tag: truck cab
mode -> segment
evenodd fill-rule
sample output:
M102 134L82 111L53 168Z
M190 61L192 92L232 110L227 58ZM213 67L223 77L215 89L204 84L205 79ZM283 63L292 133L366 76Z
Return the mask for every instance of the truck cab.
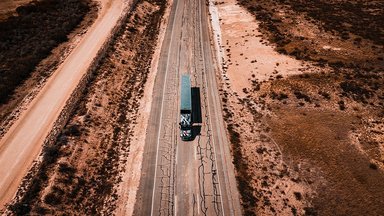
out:
M191 140L192 136L192 129L191 118L191 114L189 113L181 113L180 118L180 135L183 141L186 141Z

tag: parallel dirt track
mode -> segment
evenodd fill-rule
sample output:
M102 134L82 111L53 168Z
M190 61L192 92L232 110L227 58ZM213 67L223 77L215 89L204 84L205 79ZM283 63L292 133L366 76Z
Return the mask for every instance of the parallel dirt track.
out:
M49 0L45 0L38 3L32 2L17 8L18 13L5 20L0 21L0 61L2 62L0 66L0 137L4 135L15 120L19 117L21 113L42 88L48 79L76 46L97 17L102 12L97 9L101 6L102 10L105 8L101 3L89 0L66 0L57 2ZM16 5L22 2L16 1Z
M100 16L90 28L88 32L79 44L57 70L53 76L51 76L47 83L26 109L3 137L0 142L0 174L2 177L0 183L0 192L1 196L0 205L2 209L5 204L9 202L14 195L22 179L41 150L44 141L46 137L51 131L67 100L75 89L83 76L88 70L92 61L105 41L110 35L112 29L123 12L123 1L114 1L112 5L107 9L102 11Z
M351 1L257 0L174 0L170 6L167 0L138 0L134 2L127 19L98 66L64 128L56 127L56 121L71 94L88 68L105 39L111 36L110 31L126 8L127 1L106 0L100 16L79 44L0 141L0 209L10 201L22 179L34 160L38 158L5 214L23 215L107 215L122 213L140 215L297 215L382 215L384 203L384 22L384 1L355 0ZM190 142L181 141L179 134L179 79L181 74L191 74L193 88L198 91L201 119L193 128L195 139ZM150 73L162 20L168 9L171 10L159 58L156 80L152 80ZM133 162L131 144L144 143L144 135L136 137L138 129L146 132L145 146L141 146L143 163L142 172L127 169L127 161ZM131 190L127 177L131 172L141 177L134 210L131 196L129 205L125 202ZM151 112L139 110L148 99L144 97L148 82L154 83ZM55 141L42 147L50 131L61 133ZM215 29L212 41L211 28Z
M126 22L118 33L114 43L108 50L106 55L101 64L96 71L92 80L71 118L54 145L45 149L46 153L36 175L31 178L38 189L29 188L12 208L16 208L25 204L30 207L30 214L77 214L84 215L111 214L118 208L125 208L126 203L120 203L121 195L117 188L123 179L124 172L130 173L129 169L125 170L127 158L130 153L130 143L136 141L133 136L138 116L142 114L138 110L144 91L144 87L147 81L152 55L156 46L157 36L163 13L167 2L138 1L133 7Z

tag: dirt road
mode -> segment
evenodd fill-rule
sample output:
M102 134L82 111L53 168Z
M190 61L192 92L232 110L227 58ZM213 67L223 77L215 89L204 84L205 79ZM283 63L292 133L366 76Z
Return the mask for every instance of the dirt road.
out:
M215 64L212 57L211 43L209 38L208 15L205 1L181 0L173 3L166 33L162 48L154 90L152 109L148 125L141 180L134 215L240 215L241 213L231 157L223 123L215 76ZM181 74L191 74L192 87L200 92L201 124L193 129L197 135L194 141L188 142L181 141L178 128L179 116L179 84Z
M86 35L78 45L50 79L28 108L14 124L0 142L0 210L8 202L12 199L22 179L41 150L45 138L52 128L55 121L58 117L66 102L95 57L98 51L102 46L124 10L124 0L117 1L103 1L103 8L98 18Z

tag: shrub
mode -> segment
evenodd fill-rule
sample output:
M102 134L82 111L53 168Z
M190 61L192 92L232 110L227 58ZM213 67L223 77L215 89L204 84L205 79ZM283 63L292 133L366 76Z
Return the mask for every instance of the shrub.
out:
M309 102L311 102L311 98L307 95L303 93L300 91L296 91L298 90L294 91L294 96L295 94L296 98L300 100L300 99L304 99L304 101Z
M59 172L68 174L72 174L76 172L76 169L72 167L67 163L60 163L59 166Z
M339 108L341 110L345 110L346 109L345 102L341 100L341 101L338 102Z
M341 82L340 85L341 89L348 95L351 95L353 99L360 101L364 101L366 99L364 98L369 98L372 96L372 92L364 88L354 81L343 81L345 82Z
M60 197L55 194L54 192L51 192L49 193L45 196L44 201L46 204L53 205L57 205L61 203Z
M28 205L24 203L20 203L20 202L18 203L13 204L15 205L10 206L10 210L17 215L24 215L28 214L31 210L31 207Z
M46 147L44 150L44 156L46 159L46 164L50 164L56 161L60 154L60 147L56 145L54 145L52 146Z
M71 127L70 125L66 131L65 130L65 135L70 136L75 136L77 137L81 135L81 132L79 128L79 125L71 125Z
M324 99L329 100L331 99L331 97L329 93L321 91L319 91L319 95L321 95Z
M316 216L318 215L316 209L312 207L306 207L304 208L305 214L303 215L308 216Z
M295 197L297 200L301 200L302 198L302 194L299 192L294 192Z
M279 100L281 100L288 99L288 95L284 93L280 93L277 98Z
M374 163L370 163L369 165L369 169L370 168L374 170L377 170L378 168L378 166Z

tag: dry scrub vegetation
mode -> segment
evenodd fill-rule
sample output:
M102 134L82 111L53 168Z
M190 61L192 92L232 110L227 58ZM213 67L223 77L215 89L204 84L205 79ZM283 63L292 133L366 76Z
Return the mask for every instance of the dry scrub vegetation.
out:
M230 83L225 78L221 90L226 122L231 141L240 192L245 215L379 215L383 214L384 198L384 31L384 2L359 0L353 1L334 0L330 1L278 0L238 0L239 4L255 16L265 40L275 47L276 52L288 55L313 65L302 70L303 74L284 77L278 74L285 69L276 64L276 73L268 80L258 80L254 73L248 80L251 87L243 88L242 97L231 89Z
M97 6L95 2L90 0L45 0L37 1L35 0L16 8L16 13L0 21L0 112L1 128L0 135L6 131L8 126L6 124L15 117L14 111L27 97L31 97L37 92L36 88L39 88L50 75L67 54L71 47L69 43L64 43L84 31L86 27L92 24L97 15Z
M0 86L0 103L5 103L9 98L17 86L26 79L35 68L38 63L49 55L52 49L61 43L67 41L67 35L82 21L84 16L90 11L91 1L77 0L67 0L63 1L53 0L46 0L44 1L34 1L26 5L20 6L16 9L18 16L12 16L0 23L0 56L1 66L0 71L1 75Z
M16 12L16 8L31 1L32 0L16 0L18 1L12 0L2 0L0 3L0 21L2 21L15 14Z
M123 26L95 74L78 106L56 142L53 146L45 146L43 151L42 162L30 175L28 186L19 192L19 199L9 208L16 214L26 214L39 215L43 214L56 215L98 215L103 214L110 215L116 207L117 193L116 189L121 180L129 150L140 102L149 71L152 55L156 46L157 37L161 20L166 6L166 1L139 0L133 7L126 22Z

